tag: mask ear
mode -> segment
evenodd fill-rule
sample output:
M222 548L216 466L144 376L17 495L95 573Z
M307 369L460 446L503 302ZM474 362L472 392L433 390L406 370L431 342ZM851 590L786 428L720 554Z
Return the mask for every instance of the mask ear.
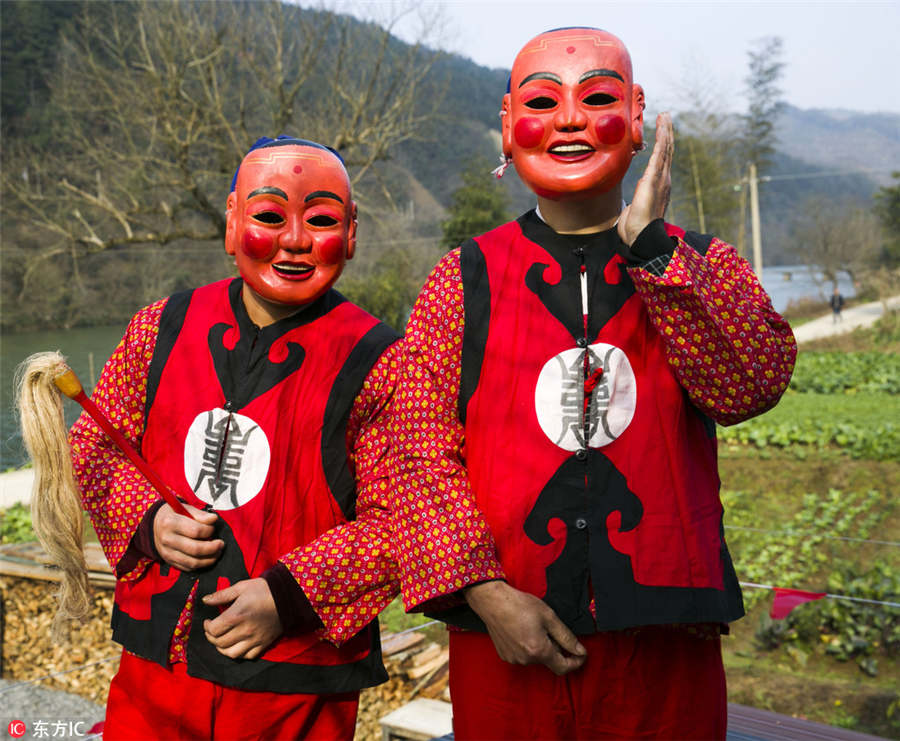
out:
M228 197L226 204L226 223L225 250L228 255L236 255L237 241L237 219L235 214L236 198L235 192L231 192Z
M511 129L511 112L510 93L504 95L500 114L501 123L502 150L505 157L511 158L512 154Z
M349 227L348 228L346 255L346 260L351 260L355 253L356 238L358 223L357 217L358 211L356 202L352 202Z
M643 132L643 114L645 107L645 101L644 92L641 86L637 84L633 84L632 95L632 129L631 133L635 151L642 149L644 141Z

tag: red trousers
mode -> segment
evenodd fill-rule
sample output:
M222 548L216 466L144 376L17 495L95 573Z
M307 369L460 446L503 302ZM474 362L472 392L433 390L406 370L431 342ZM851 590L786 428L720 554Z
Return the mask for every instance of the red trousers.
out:
M359 693L353 692L332 695L286 694L236 690L187 675L185 663L178 663L166 668L123 651L120 667L110 686L103 736L104 741L158 739L168 741L187 739L258 739L268 741L284 739L319 739L323 741L353 740Z
M583 668L559 678L543 666L516 666L500 660L487 633L450 632L450 691L453 704L454 741L537 740L663 739L670 741L685 739L725 740L728 709L719 637L693 635L685 629L661 626L579 637L589 654Z

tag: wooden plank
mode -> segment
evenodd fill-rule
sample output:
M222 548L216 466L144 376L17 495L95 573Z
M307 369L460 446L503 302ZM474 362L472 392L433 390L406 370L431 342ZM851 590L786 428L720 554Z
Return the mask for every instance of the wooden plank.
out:
M427 662L429 662L440 655L442 651L441 646L435 642L431 642L422 650L413 657L412 662L413 666L419 666Z
M7 544L0 546L0 574L15 577L57 582L61 580L61 572L50 564L50 560L38 542ZM88 579L91 584L99 587L110 588L115 587L115 578L107 561L98 543L87 543L85 547L85 557L88 568Z
M727 741L884 741L879 737L740 705L729 703ZM383 740L388 741L400 740L423 741L439 738L452 740L451 705L445 702L419 698L382 718Z
M0 575L46 581L57 582L61 581L61 572L57 569L52 567L0 557ZM98 587L111 588L115 586L115 577L109 573L89 571L88 576L89 583Z
M51 559L36 540L31 542L0 545L0 558L8 556L14 559L20 559L38 564L51 565ZM84 545L85 558L89 571L112 573L112 570L99 544L95 542L89 542Z
M729 703L728 708L728 726L727 737L728 741L880 741L878 737L841 728L783 715L755 708Z
M104 572L112 574L112 570L99 543L95 542L90 542L85 544L84 548L85 558L89 571L96 572Z
M448 662L449 658L449 649L446 648L436 656L429 660L421 663L416 663L416 665L407 670L407 676L411 679L416 679L427 675L433 672L440 667Z
M425 636L420 632L412 632L404 634L382 634L381 638L382 646L382 654L385 656L390 656L412 648L425 640Z
M390 741L402 739L412 741L426 741L450 733L452 729L452 716L450 703L437 700L421 698L408 703L382 718L380 722L384 741Z

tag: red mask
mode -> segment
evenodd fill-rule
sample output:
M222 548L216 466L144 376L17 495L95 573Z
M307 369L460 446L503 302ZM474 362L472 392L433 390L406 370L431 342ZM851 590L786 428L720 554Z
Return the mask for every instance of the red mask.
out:
M571 28L544 33L528 43L517 56L511 73L510 90L503 100L502 130L504 154L511 157L521 179L540 196L555 200L581 199L607 192L620 183L643 139L643 89L633 84L630 56L620 40L606 32L592 29Z
M301 145L284 145L254 150L245 157L239 169L235 187L227 201L226 252L233 256L241 276L253 293L255 303L275 306L268 313L273 319L283 314L285 307L300 306L313 301L325 293L339 277L346 261L353 257L356 234L356 204L352 201L348 176L339 159L327 150Z

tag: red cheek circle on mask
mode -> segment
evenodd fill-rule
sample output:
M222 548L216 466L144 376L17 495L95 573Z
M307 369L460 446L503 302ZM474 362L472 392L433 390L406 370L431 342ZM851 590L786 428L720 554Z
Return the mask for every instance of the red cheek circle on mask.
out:
M269 257L272 253L274 249L274 238L269 234L248 229L244 234L242 239L241 246L243 253L247 256L255 260L263 260Z
M600 118L595 125L595 130L600 142L607 145L613 145L619 143L624 137L626 130L626 126L624 118L614 115L608 115Z
M521 147L527 149L536 147L542 142L545 131L543 123L539 119L532 117L526 117L518 120L515 125L514 130L514 137L517 144Z
M318 260L321 264L327 264L332 265L340 263L345 253L345 244L343 238L337 235L333 235L325 238L319 243L316 249Z

